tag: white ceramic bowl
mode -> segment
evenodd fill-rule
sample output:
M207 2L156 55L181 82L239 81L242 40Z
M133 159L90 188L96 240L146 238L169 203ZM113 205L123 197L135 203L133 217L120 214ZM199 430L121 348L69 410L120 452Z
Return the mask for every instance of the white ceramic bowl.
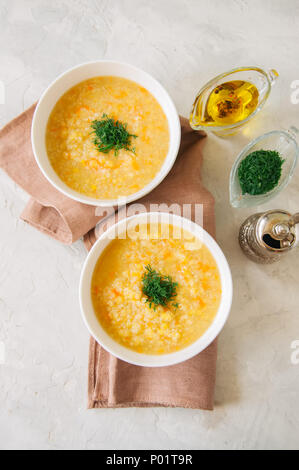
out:
M172 215L167 213L152 213L139 214L120 221L105 232L94 245L87 258L82 271L79 291L81 311L83 316L84 321L90 333L104 348L115 356L129 363L141 366L152 367L168 366L182 362L196 355L205 349L217 336L223 327L228 317L230 311L232 299L232 281L230 269L223 253L218 245L210 235L198 225L189 220L176 215ZM115 233L123 233L128 227L131 229L141 223L150 223L156 221L169 223L187 230L193 234L207 246L215 259L220 273L222 289L221 302L217 313L214 320L209 328L199 339L189 346L179 351L173 353L160 355L154 355L142 354L129 349L121 345L112 339L102 327L97 318L93 307L91 295L91 285L93 273L97 262L100 256L103 251L115 236Z
M53 186L67 196L82 203L105 207L115 205L119 202L117 199L109 200L104 200L88 197L70 188L61 180L52 167L48 158L45 142L45 138L46 128L49 116L55 105L61 96L71 88L77 84L83 81L96 76L117 76L129 79L134 81L146 88L157 100L163 109L168 120L169 125L170 139L169 150L163 165L153 180L142 189L135 193L122 199L122 203L128 203L138 199L146 195L162 182L174 164L179 148L181 135L181 131L179 117L173 102L167 92L158 81L145 72L131 65L113 61L97 61L80 65L66 72L58 77L46 90L43 94L38 104L34 114L31 134L33 151L38 165L44 175Z

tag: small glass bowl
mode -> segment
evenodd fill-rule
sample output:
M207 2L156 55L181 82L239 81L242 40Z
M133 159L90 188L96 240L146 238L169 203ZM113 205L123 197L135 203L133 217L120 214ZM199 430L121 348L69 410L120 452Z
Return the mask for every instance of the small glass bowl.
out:
M203 130L207 132L212 132L217 135L223 137L229 136L234 134L240 130L245 125L262 109L270 94L271 88L276 81L279 75L275 69L272 69L267 72L257 67L238 67L240 68L233 69L214 78L201 88L194 101L190 115L190 126L196 130ZM257 107L247 118L232 124L217 126L210 124L199 124L204 115L209 97L213 90L221 84L233 80L240 80L249 82L255 85L259 92L259 98ZM199 111L201 115L199 122L197 116Z
M230 202L233 207L240 208L250 207L266 203L275 196L287 186L292 176L297 163L299 149L295 136L299 134L299 130L292 126L288 131L273 131L265 134L257 138L248 144L238 156L232 168L230 176ZM257 150L275 150L280 153L281 157L285 160L282 166L282 173L278 185L272 190L265 194L257 195L243 194L239 182L238 175L238 171L241 161L245 159L248 155Z

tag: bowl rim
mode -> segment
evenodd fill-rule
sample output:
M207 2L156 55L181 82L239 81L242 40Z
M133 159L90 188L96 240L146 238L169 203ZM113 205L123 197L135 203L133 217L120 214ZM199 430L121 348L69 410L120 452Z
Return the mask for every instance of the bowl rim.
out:
M89 252L82 268L79 286L79 299L81 314L84 323L92 337L107 351L119 359L131 364L146 367L161 367L168 366L180 363L192 358L207 348L217 337L227 321L231 309L233 296L233 284L231 272L227 259L219 246L212 236L204 229L199 225L181 216L172 214L165 212L145 212L125 218L113 225L102 234ZM90 290L90 283L88 285L88 293L84 286L86 282L86 278L90 276L90 282L97 262L102 253L112 240L109 236L115 229L126 228L131 221L134 221L134 226L143 221L151 223L150 218L158 218L159 223L166 219L169 224L177 225L188 230L192 233L207 246L215 260L221 277L221 285L222 289L220 305L212 323L202 336L190 345L178 351L171 353L159 355L152 355L139 353L119 344L109 336L101 326L96 316L91 301L93 319L96 319L97 326L102 332L104 337L108 338L108 341L99 336L93 329L89 316L86 309L86 296L91 302ZM102 242L107 243L101 248ZM113 348L116 347L118 351Z
M201 93L208 87L214 84L218 80L226 77L234 73L250 70L254 70L264 75L268 83L268 89L263 99L252 113L246 118L241 121L231 124L220 126L208 126L203 125L197 126L194 123L194 129L202 130L206 131L217 132L224 130L233 130L244 125L250 120L262 109L266 102L269 96L271 89L272 84L274 84L274 80L272 83L266 71L259 67L255 66L243 66L241 67L237 67L218 75L212 79L211 79L201 88L197 94L191 109L190 115L193 116L193 111L196 104Z
M240 151L233 164L231 169L229 181L229 185L230 201L231 205L235 208L239 208L250 207L261 204L265 203L270 200L282 191L289 183L294 173L298 160L299 152L299 148L298 144L296 140L291 133L286 130L272 130L274 131L267 132L259 136L252 140ZM260 142L260 141L273 135L283 135L293 142L295 149L295 154L293 162L289 173L287 177L282 183L277 186L267 193L259 195L248 195L247 201L251 200L252 204L241 206L243 205L234 205L232 197L232 190L233 184L237 176L237 172L240 164L245 154L250 151L250 149Z
M181 140L181 128L179 115L173 100L163 85L155 78L150 74L142 69L128 63L115 60L100 60L84 62L70 68L56 77L47 87L42 94L37 104L33 117L31 128L31 141L33 153L37 164L42 173L52 186L53 186L61 193L71 199L84 204L100 207L108 207L123 204L127 204L137 200L147 195L161 183L171 170L176 160L180 146ZM98 199L87 196L69 188L65 185L61 187L49 176L40 160L36 146L35 135L36 129L39 124L39 114L44 102L44 100L52 88L61 80L66 76L79 69L98 64L111 64L122 67L127 67L133 71L144 74L142 75L148 79L164 94L167 99L172 117L175 130L170 136L170 144L173 143L173 155L167 166L164 165L169 154L169 150L160 169L149 183L138 191L130 195L112 199ZM57 101L48 113L49 117ZM164 112L163 106L159 103ZM169 120L167 116L166 117L169 125Z

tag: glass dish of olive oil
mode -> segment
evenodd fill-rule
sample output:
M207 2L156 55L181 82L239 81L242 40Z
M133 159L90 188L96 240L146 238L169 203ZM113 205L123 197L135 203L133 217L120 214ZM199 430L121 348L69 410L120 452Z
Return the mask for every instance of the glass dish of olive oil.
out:
M190 116L190 124L193 129L211 131L219 135L224 136L233 134L252 118L264 105L270 93L271 88L279 74L274 69L267 73L261 69L252 67L245 67L236 69L221 75L210 81L201 89L196 98L193 105Z

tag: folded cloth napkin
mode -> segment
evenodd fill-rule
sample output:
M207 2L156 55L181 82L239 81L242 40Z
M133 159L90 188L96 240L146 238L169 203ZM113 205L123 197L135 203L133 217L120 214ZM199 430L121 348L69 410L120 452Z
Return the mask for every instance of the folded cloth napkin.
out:
M0 132L0 167L21 187L32 197L20 217L44 233L66 244L71 244L80 238L96 225L101 217L95 215L96 207L83 204L70 199L55 189L42 174L34 158L31 143L31 126L35 105L33 106L4 127Z
M145 368L132 365L118 359L106 351L92 338L90 342L89 369L88 408L144 407L163 406L208 409L213 409L216 370L217 344L217 339L205 350L195 357L178 365L160 368ZM213 237L215 234L214 211L214 200L210 193L202 186L200 176L202 161L201 149L206 134L193 131L190 127L186 119L181 118L182 132L182 139L178 158L171 172L161 184L152 192L137 202L143 204L148 211L150 204L192 204L194 209L195 204L203 204L203 226ZM89 251L96 240L116 219L109 217L99 223L96 229L89 232L84 239L86 247ZM124 211L120 211L117 220L122 219ZM193 212L190 218L195 218Z
M208 409L213 409L217 348L216 340L204 351L194 358L175 366L160 368L144 368L131 365L117 359L100 347L95 341L91 338L89 365L89 408L142 406L172 406ZM35 161L32 151L30 134L33 115L35 109L34 105L3 128L0 132L0 167L20 186L32 197L21 216L21 218L44 233L66 244L70 244L85 235L85 245L89 249L111 221L107 216L108 212L97 215L94 207L76 202L66 197L54 188L41 173ZM181 118L182 139L178 158L171 172L161 185L140 201L147 207L152 203L203 204L203 224L206 230L214 236L215 232L214 217L214 201L212 196L201 184L200 175L202 160L201 149L205 134L193 131L186 120ZM97 230L92 229L99 223Z

